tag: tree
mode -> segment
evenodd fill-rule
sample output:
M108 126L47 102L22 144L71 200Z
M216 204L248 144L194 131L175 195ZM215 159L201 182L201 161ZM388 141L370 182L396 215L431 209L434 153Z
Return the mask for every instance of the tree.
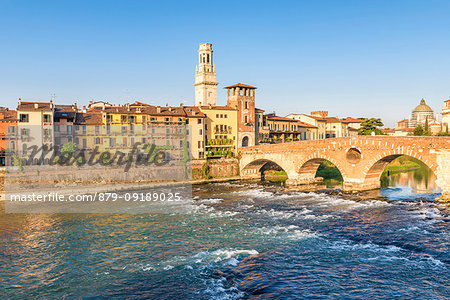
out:
M422 135L426 136L430 136L432 135L429 127L428 117L427 116L425 123L423 131L423 134Z
M61 149L61 154L67 158L70 159L73 155L78 149L77 144L76 144L72 142L66 142Z
M379 127L383 127L384 125L380 118L363 118L359 129L358 132L359 135L372 135L372 131L373 132L377 135L384 135L384 134L380 129Z
M414 129L413 134L415 136L422 136L424 135L424 131L423 127L420 124Z

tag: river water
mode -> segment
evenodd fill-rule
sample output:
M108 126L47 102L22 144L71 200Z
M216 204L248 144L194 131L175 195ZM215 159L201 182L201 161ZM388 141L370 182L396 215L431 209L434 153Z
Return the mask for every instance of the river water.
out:
M193 186L194 200L181 202L167 208L167 213L149 214L0 214L0 299L79 299L140 298L183 299L269 299L327 298L386 299L397 298L450 299L450 212L447 206L435 203L436 191L432 185L413 187L419 180L408 181L415 172L395 176L383 181L387 187L380 191L353 196L327 192L304 192L284 189L276 184L248 182L217 183Z

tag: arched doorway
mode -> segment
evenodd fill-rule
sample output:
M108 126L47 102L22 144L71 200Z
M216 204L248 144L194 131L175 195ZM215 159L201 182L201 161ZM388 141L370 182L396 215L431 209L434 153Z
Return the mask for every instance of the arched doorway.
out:
M242 147L248 147L249 143L249 139L246 135L242 140Z

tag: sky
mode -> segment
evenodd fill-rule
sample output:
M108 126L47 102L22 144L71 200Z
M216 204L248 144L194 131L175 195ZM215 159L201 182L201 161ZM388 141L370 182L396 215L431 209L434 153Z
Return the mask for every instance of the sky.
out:
M0 106L15 108L19 97L24 101L47 101L51 99L60 104L78 103L78 106L87 105L90 100L121 104L137 100L156 105L194 105L194 77L199 42L213 43L218 85L218 105L226 105L225 86L239 82L256 86L256 107L284 116L291 113L308 113L315 110L328 110L332 116L380 117L387 126L393 127L396 121L406 118L423 97L434 110L440 112L444 101L450 98L450 1L344 1L113 1L44 1L0 0Z

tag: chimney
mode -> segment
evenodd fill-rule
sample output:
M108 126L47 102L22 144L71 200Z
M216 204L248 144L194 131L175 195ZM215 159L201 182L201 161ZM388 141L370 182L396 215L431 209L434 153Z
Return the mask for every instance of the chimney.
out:
M183 108L184 106L184 104L182 103L180 103L180 107Z
M83 106L82 111L84 113L86 113L87 112L86 107L87 106Z
M161 107L159 106L157 106L157 113L161 113Z
M212 106L213 105L209 104L209 109L212 109Z
M18 104L21 105L21 98L19 98Z
M34 103L34 108L37 109L38 109L39 106L38 103Z

